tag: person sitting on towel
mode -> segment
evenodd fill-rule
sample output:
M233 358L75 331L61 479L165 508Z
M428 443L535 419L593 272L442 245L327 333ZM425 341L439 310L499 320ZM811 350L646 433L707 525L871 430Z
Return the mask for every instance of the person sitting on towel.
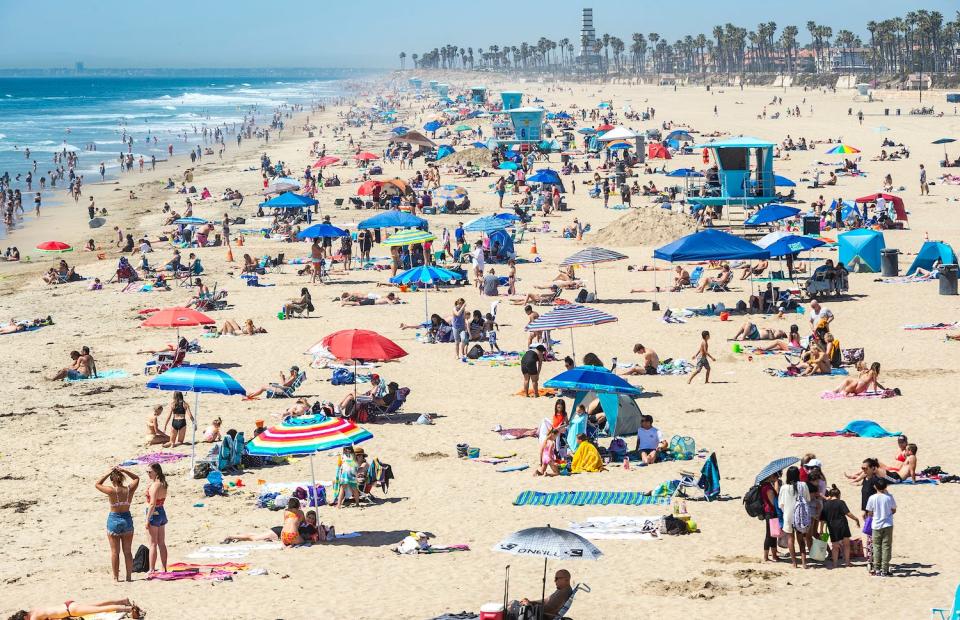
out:
M531 620L540 617L541 607L544 620L557 620L557 613L574 592L571 586L571 574L566 569L560 569L555 573L554 582L557 589L544 600L532 601L526 598L516 601L512 601L508 609L507 617L511 620Z
M637 441L636 448L641 460L645 464L652 464L660 460L661 454L667 452L668 445L660 430L653 426L653 416L644 414L640 420L640 427L637 432Z

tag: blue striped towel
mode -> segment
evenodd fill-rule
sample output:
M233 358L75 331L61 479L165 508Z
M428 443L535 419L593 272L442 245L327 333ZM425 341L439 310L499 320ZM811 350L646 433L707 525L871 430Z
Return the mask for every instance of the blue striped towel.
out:
M631 505L635 506L669 504L670 496L655 496L642 492L590 491L572 491L549 493L534 491L522 491L512 503L517 506L548 506L571 505L577 506L596 505Z

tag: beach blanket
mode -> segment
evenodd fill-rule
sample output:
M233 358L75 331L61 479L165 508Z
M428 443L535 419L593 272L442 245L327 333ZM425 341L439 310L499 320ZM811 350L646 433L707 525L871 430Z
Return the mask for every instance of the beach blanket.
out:
M486 364L492 366L519 366L520 353L515 351L508 352L492 353L486 353L476 360L464 359L463 361L471 365L480 364Z
M657 366L657 375L685 375L691 373L694 367L691 363L683 359L676 359L678 360L673 360L668 363L662 363Z
M493 429L500 434L502 440L513 440L528 437L538 437L538 429L534 428L513 428L509 429Z
M212 570L208 572L202 572L198 569L188 569L186 570L164 572L155 572L148 574L146 580L163 581L196 580L223 581L232 580L233 576L233 572L225 570Z
M499 473L507 473L514 472L523 471L529 468L529 465L513 465L515 466L510 466L502 468L495 470Z
M821 394L821 398L827 400L834 400L850 398L879 399L884 399L896 396L895 390L890 389L885 390L865 392L857 395L847 395L835 393L832 391L828 391Z
M592 540L632 539L647 540L658 540L660 519L626 517L622 516L612 517L591 517L582 522L570 522L568 530Z
M124 618L128 617L126 612L102 612L96 614L81 616L86 620L121 620Z
M909 324L902 327L905 330L940 330L953 329L958 326L957 321L952 323L929 323Z
M469 551L470 549L468 545L463 544L459 545L432 545L426 548L417 549L411 553L408 553L404 555L439 554L444 553L449 553L461 551ZM400 554L401 553L395 550L396 553Z
M916 274L907 276L881 278L878 281L885 284L894 284L913 283L934 281L938 278L936 273L932 273L925 276Z
M247 557L251 551L268 550L281 550L283 545L279 542L264 542L262 543L253 543L221 545L204 546L186 556L189 559L241 559Z
M539 396L556 396L558 390L551 388L539 388ZM521 389L514 393L514 395L519 396L523 396L523 390Z
M901 436L901 432L894 432L888 431L877 423L871 420L856 420L849 423L843 428L838 430L838 433L845 434L852 434L860 437L871 438L880 438Z
M891 484L916 485L937 485L941 483L937 478L921 477L917 476L916 482L909 478L901 481L895 481Z
M771 368L764 371L771 375L782 378L815 377L822 376L828 376L823 374L808 375L790 374L787 370L773 369ZM849 374L848 369L835 367L831 369L830 376L845 376Z
M522 491L512 503L516 506L549 506L570 505L575 506L598 505L662 505L669 504L671 498L667 496L655 496L641 492L591 491L574 491L547 493L536 491Z
M114 370L99 371L95 377L82 377L78 379L74 379L66 378L65 381L69 383L89 382L93 381L126 378L128 375L126 371L122 369L112 369Z
M151 453L139 456L121 463L122 466L147 465L157 463L161 464L175 462L188 456L186 454L182 454L166 452L162 452Z

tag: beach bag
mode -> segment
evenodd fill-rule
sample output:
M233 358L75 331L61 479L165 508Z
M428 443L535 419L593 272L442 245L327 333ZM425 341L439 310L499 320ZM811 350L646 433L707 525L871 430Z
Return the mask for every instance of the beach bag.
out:
M133 559L132 572L139 573L146 573L149 569L149 549L144 545L140 545L137 550Z
M212 466L210 462L200 462L195 465L194 470L194 479L205 479L212 470Z
M480 345L476 344L468 351L466 356L468 359L475 360L480 358L484 353L483 349Z
M778 539L783 534L779 518L771 518L769 521L769 530L770 536Z
M780 533L777 538L777 544L779 548L785 549L789 549L790 538L790 534L784 533Z
M843 349L841 352L842 361L844 365L853 365L864 360L864 348L853 348L851 349Z
M828 552L828 544L819 539L814 538L811 542L809 557L815 561L822 562L827 558Z
M581 288L578 293L575 299L577 303L581 304L586 302L588 298L589 293L585 288Z
M858 538L850 539L850 559L861 558L865 558L863 544L862 540Z
M804 533L809 529L812 520L810 504L798 490L794 509L793 520L794 528L799 532Z
M743 501L744 507L747 513L750 517L764 519L764 505L759 485L754 485L744 494ZM773 528L773 521L771 521L771 536Z
M690 533L686 523L686 522L671 515L668 515L663 518L663 533L670 535L682 535Z
M332 385L347 385L355 383L355 376L353 372L343 368L338 368L333 371L331 379Z

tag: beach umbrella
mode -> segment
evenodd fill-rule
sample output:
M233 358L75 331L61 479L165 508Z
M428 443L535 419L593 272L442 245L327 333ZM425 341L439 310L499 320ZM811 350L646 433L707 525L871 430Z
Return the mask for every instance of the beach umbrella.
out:
M310 197L290 192L285 192L277 196L260 204L260 206L269 208L282 209L301 209L319 204L317 200Z
M386 246L406 246L416 244L421 244L435 239L436 235L428 231L424 231L419 229L408 229L394 233L381 243Z
M526 325L526 331L549 331L555 329L570 329L572 353L575 359L575 349L573 339L573 328L592 326L618 321L617 318L599 310L578 304L565 304L556 307L552 310L542 315L537 319Z
M681 168L673 170L667 173L666 176L674 178L687 178L702 177L703 174L691 168Z
M585 135L592 135L596 133L596 130L590 127L583 127L578 129L577 128L577 133L579 133Z
M206 219L199 217L182 217L174 220L173 224L184 225L204 225L210 222Z
M757 475L755 479L755 484L759 484L765 479L773 474L777 473L798 462L800 459L796 457L784 457L772 461L763 468Z
M381 187L384 184L380 181L372 180L368 180L360 185L357 190L357 195L364 196L373 194L374 189Z
M464 187L453 185L445 185L431 191L432 195L435 201L442 204L453 200L454 202L462 200L468 195L468 191Z
M179 342L179 327L186 327L216 324L215 320L204 314L191 308L183 307L170 307L157 312L140 324L140 327L167 328L177 328L177 339Z
M452 129L456 132L471 131L472 129L473 128L468 125L464 124L460 124Z
M638 396L642 394L642 389L632 385L614 372L598 366L579 366L563 372L544 383L544 387L564 390L589 392L621 394L631 396Z
M664 140L689 141L694 141L695 139L689 132L682 130L674 130L667 134Z
M358 228L363 229L392 228L407 228L420 227L427 224L426 220L408 213L400 211L397 209L392 209L387 211L363 220L359 223Z
M600 109L606 109L610 108L610 104L605 101L601 101L603 102L598 103L597 108Z
M193 392L195 396L195 403L193 411L193 423L191 445L191 464L190 475L193 475L195 463L196 431L197 430L199 410L199 397L201 393L206 393L226 395L245 395L246 391L233 377L219 369L202 366L190 366L186 365L170 369L152 379L146 384L147 388L168 391Z
M46 241L37 245L36 248L41 251L51 253L63 253L72 251L72 246L64 242L58 241Z
M517 163L510 161L504 161L499 164L498 168L502 170L517 170L519 167Z
M454 147L447 145L441 145L437 150L435 161L438 161L456 152Z
M309 456L312 489L308 496L313 497L316 505L316 481L313 456L318 452L351 446L373 438L373 434L346 418L331 418L321 414L312 415L286 417L279 425L267 428L247 444L247 451L250 455L276 457Z
M948 137L944 137L936 140L931 143L934 144L940 144L944 145L945 162L948 158L945 144L951 143L956 141L956 139Z
M614 129L614 126L609 124L604 124L597 127L597 132L605 132L603 133L610 131Z
M325 156L320 158L313 164L312 168L323 168L339 162L340 158L333 156Z
M374 160L379 159L379 156L369 152L362 152L354 156L354 159L358 161L370 161Z
M429 322L428 301L428 287L442 282L448 282L463 279L465 276L459 272L428 265L424 265L410 269L390 278L390 282L396 284L404 284L408 285L412 284L423 285L425 308L425 320Z
M464 226L464 230L468 232L479 232L485 234L498 230L502 230L510 227L512 223L502 218L491 215L478 218L469 222Z
M774 175L774 182L775 186L784 187L795 187L797 183L788 178L784 177L780 175Z
M437 131L442 125L439 121L434 120L426 123L422 126L426 131L433 132Z
M427 148L436 148L436 143L417 131L407 131L400 135L391 138L390 143L406 143Z
M334 332L323 338L320 342L333 357L341 361L353 361L355 365L355 376L358 363L368 361L390 361L406 356L407 352L394 342L374 331L359 329L351 329ZM356 396L356 381L354 381L354 390Z
M770 252L771 257L777 257L795 254L826 245L823 240L811 237L787 234L770 242L766 246L762 246Z
M744 222L744 226L759 226L795 216L802 212L799 208L778 204L770 204L760 209Z
M595 266L596 264L616 261L628 258L628 256L615 251L597 247L590 247L576 253L565 259L560 266L577 265L591 265L593 272L593 276L595 288L595 295L598 293Z
M298 239L336 238L348 236L349 232L343 229L334 226L328 223L319 223L311 226L303 230L296 235Z
M398 135L401 135L409 131L409 128L404 126L398 126L391 129L392 132Z
M550 559L567 561L572 560L597 560L603 554L592 542L573 532L548 526L529 528L512 533L494 546L493 550L514 555L528 557L544 557L544 567L541 600L545 600L545 594L547 575L547 564ZM540 606L540 618L543 619L543 606Z
M626 150L632 148L632 146L625 142L618 142L607 145L607 150L613 151Z
M471 143L471 147L476 148L483 149L487 149L489 148L487 144L486 143L477 141L478 142L475 142Z
M856 148L849 145L843 144L839 144L825 152L828 154L853 154L860 153L860 150Z

